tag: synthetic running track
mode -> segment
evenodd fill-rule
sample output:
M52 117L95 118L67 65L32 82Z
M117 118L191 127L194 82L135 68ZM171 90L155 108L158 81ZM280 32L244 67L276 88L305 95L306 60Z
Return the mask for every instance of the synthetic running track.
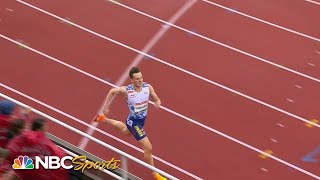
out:
M312 128L305 126L312 119L320 120L320 1L290 0L250 0L236 1L214 0L188 0L162 1L148 0L111 2L106 0L27 0L23 1L1 0L0 5L0 70L1 84L0 91L46 113L136 157L142 158L138 143L131 137L126 137L106 124L92 124L92 117L99 112L105 96L113 85L128 85L127 70L131 65L138 65L142 70L145 80L154 86L162 101L163 108L157 110L151 105L145 129L153 145L153 152L156 157L155 163L157 167L181 179L217 179L221 180L242 179L288 179L293 180L320 179L320 138L319 124L313 124ZM100 145L86 140L70 131L51 123L49 132L106 160L113 156L119 157ZM127 113L125 99L116 98L111 107L111 118L125 120ZM144 179L151 179L151 173L146 169L129 161L129 171ZM263 159L258 155L264 150L270 150L274 153L269 158ZM31 100L31 97L63 112L53 111ZM87 127L85 123L97 126L99 132ZM79 123L75 119L83 121Z

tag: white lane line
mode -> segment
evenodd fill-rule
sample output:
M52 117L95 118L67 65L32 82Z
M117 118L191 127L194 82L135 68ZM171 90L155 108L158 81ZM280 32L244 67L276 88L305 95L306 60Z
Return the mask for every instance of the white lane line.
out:
M273 159L281 163L297 170L303 173L312 177L319 178L320 180L320 177L314 174L299 167L289 163L272 155L268 154L263 151L237 139L230 136L199 122L184 115L170 109L163 106L160 106L160 108L168 112L194 124L207 130L217 134L226 138L234 142L246 147L250 149ZM117 87L115 85L108 82L102 79L84 71L74 67L59 60L41 52L37 50L31 48L4 36L1 33L0 36L1 37L7 40L16 44L20 44L25 47L25 48L49 59L59 63L69 65L67 66L79 72L84 72L91 77L101 82L109 85L113 87ZM319 125L310 121L307 122L315 126L319 127ZM9 87L4 85L0 83L0 85L4 87ZM149 101L149 103L154 104L153 102ZM10 88L12 92L14 89ZM96 127L91 127L94 128Z
M308 75L294 70L284 66L275 63L262 58L249 53L241 50L222 43L191 31L159 19L157 18L160 22L162 22L176 28L199 37L227 48L235 51L263 62L277 67L290 72L294 74L302 76L306 78L317 82L320 83L320 79L318 79L314 77ZM139 53L164 64L170 64L158 58L149 55L129 46L117 41L86 28L75 23L69 21L49 12L20 0L15 0L29 7L39 11L55 18L66 22L73 25L74 26L87 32L114 43L118 45L131 50L137 53Z
M303 33L301 33L297 31L281 26L267 21L244 13L238 11L221 5L210 1L208 0L201 0L204 2L221 8L226 10L231 11L235 13L248 18L251 19L255 20L268 25L281 29L294 34L302 36L306 38L314 40L320 42L320 39Z
M320 5L320 3L315 1L309 0L305 0L305 1L318 5Z
M96 130L96 131L109 137L121 143L125 144L125 145L134 149L142 153L143 153L143 150L135 146L112 135L87 123L82 120L75 117L62 111L51 106L41 101L23 93L19 91L0 82L0 86L13 92L17 94L43 106L62 115L67 117L81 124ZM172 168L173 168L195 179L197 179L201 180L203 179L183 169L164 160L154 155L153 154L153 158Z
M82 138L79 142L77 146L80 149L84 150L88 143L89 143L89 139L85 137L82 137ZM90 136L92 136L94 132L94 129L90 127L97 127L99 123L95 122L91 122L87 129L85 133L89 135ZM101 106L99 110L99 111L103 111L101 110L100 110L101 108Z
M309 123L319 128L320 128L320 124L317 124L310 121L306 119L292 113L288 112L284 110L252 97L237 91L205 78L193 73L181 68L165 62L163 63L166 64L174 68L196 77L205 81L209 83L231 92L239 95L255 102L287 115L304 122ZM115 85L93 75L89 73L79 69L62 61L52 57L46 54L32 48L14 40L7 37L1 34L0 33L0 37L20 46L24 47L29 50L48 58L54 61L70 68L88 76L95 79L99 81L107 84L113 87L117 87ZM150 57L152 57L150 55L146 54L144 55Z
M163 36L169 29L171 26L166 25L162 25L161 27L154 36L150 39L142 50L142 52L148 54L151 49ZM138 65L143 59L144 57L145 56L139 53L134 59L132 62L126 69L119 78L115 84L117 86L122 86L125 82L128 77L128 73L131 68ZM167 21L173 24L184 14L198 1L196 0L189 0ZM80 141L78 146L80 149L84 149L87 145L90 139L83 137ZM86 129L86 134L91 135L94 133L94 129L90 128ZM97 113L97 114L101 114L103 112L103 108L105 103L105 100L100 107ZM90 124L95 127L97 127L99 123L93 122ZM113 100L113 98L110 103L111 104Z
M162 24L164 25L160 25L164 28L167 28L172 27L166 24ZM168 22L170 22L169 20Z
M196 121L181 114L179 114L180 116L181 117L202 127L207 127L205 128L234 142L244 146L252 150L264 155L281 163L297 170L303 173L312 177L317 178L319 179L320 177L312 173L292 164L274 156L267 153L261 150L243 142L239 140L207 126ZM140 152L143 152L143 150L126 142L107 133L97 128L90 125L90 124L86 123L81 120L51 106L34 98L23 93L6 85L5 85L0 82L0 86L13 92L17 94L35 102L45 107L65 116L81 124L85 125L94 129L99 132L112 138L118 141L123 143L128 146ZM202 179L182 169L179 169L175 166L169 163L167 163L167 165L176 169L196 179ZM154 156L152 156L156 159L161 159ZM164 160L160 162L166 162ZM163 108L163 106L160 107Z
M63 19L63 18L59 17L55 15L33 6L33 8L58 19L68 22L81 29L88 32L107 40L108 40L133 51L144 55L145 56L155 60L170 67L183 72L194 77L204 81L211 84L219 87L223 89L239 95L246 98L251 100L257 103L265 106L295 118L305 122L308 123L314 124L314 126L319 127L320 127L320 125L309 121L309 120L305 119L294 114L286 111L274 106L257 99L254 98L245 94L230 88L208 79L199 75L182 68L155 57L128 46L106 37L102 35L85 28L76 24ZM312 77L309 78L311 78L318 82L320 82L320 80ZM2 35L2 37L10 41L9 38ZM26 4L28 6L32 7L32 5Z

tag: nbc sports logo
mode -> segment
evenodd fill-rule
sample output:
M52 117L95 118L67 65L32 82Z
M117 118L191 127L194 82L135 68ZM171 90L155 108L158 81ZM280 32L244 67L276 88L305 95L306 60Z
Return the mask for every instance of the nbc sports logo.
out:
M33 160L31 159L27 156L20 156L14 160L14 164L12 166L13 169L34 169Z
M33 169L37 170L41 168L46 169L58 169L62 167L64 169L70 169L74 168L76 170L81 170L83 173L85 169L89 169L93 168L96 169L100 168L105 169L105 168L110 169L116 169L118 168L120 164L120 160L115 160L113 157L110 161L106 161L96 162L86 161L86 156L79 156L75 157L69 156L65 156L61 158L57 156L45 156L41 157L36 155L34 160L33 160L27 156L24 156L20 155L19 157L15 159L12 168L16 170L33 170ZM67 160L72 161L70 162L66 162Z

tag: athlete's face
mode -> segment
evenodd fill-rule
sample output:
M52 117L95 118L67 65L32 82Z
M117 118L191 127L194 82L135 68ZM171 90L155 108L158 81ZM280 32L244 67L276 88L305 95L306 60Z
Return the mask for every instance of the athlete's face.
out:
M133 75L133 79L132 77L131 82L132 82L134 86L139 87L141 87L143 83L143 77L141 72L137 73L134 73Z

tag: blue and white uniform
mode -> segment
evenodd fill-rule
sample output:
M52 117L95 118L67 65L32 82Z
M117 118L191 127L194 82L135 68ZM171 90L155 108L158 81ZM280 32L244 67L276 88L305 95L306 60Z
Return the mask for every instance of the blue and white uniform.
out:
M127 102L129 110L130 111L127 119L126 122L127 127L132 134L138 141L146 137L146 133L143 129L144 124L147 114L148 108L149 94L149 87L147 83L143 83L141 92L135 92L132 84L127 86L126 88L127 96Z

